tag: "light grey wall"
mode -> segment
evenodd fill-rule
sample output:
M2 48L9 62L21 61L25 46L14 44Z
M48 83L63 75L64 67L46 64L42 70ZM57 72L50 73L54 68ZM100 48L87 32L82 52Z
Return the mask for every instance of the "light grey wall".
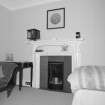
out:
M0 20L3 25L3 26L3 28L1 24L1 30L7 30L7 31L5 31L6 38L8 35L7 36L8 30L8 21L7 17L9 17L6 15L10 15L9 27L11 27L9 31L10 31L9 40L4 38L4 36L2 36L2 39L4 39L4 41L0 41L0 45L2 49L2 51L0 51L1 55L0 57L3 58L4 55L8 47L8 44L6 47L6 44L3 50L2 44L9 43L11 47L9 47L10 52L13 52L16 60L32 60L32 45L28 42L26 38L27 36L26 30L32 28L36 28L41 30L41 39L49 39L49 40L55 37L59 39L70 38L68 39L73 39L75 36L75 32L80 31L83 38L84 36L85 40L81 46L82 54L82 63L83 65L92 64L105 65L105 46L104 48L105 40L105 1L103 0L71 0L65 0L61 2L59 2L32 7L25 9L13 11L9 14L7 9L5 13L5 11L1 10L3 14L5 14ZM47 30L46 27L46 16L47 10L58 8L60 8L61 7L65 7L66 11L66 24L64 29ZM3 20L6 20L7 22L6 22L3 24ZM4 31L1 31L1 33L2 35Z
M9 23L10 15L10 11L9 11L5 8L0 5L0 60L4 60L7 53L9 53L9 51L10 45L9 47L10 43L9 45L10 40L9 37L10 39L9 32L9 26L10 28Z
M65 29L52 30L48 30L46 29L47 15L47 10L52 9L64 7L67 9L66 3L65 2L61 3L63 2L57 2L55 3L54 3L38 6L33 7L25 9L14 11L12 13L12 24L11 39L12 37L11 42L11 51L13 51L15 56L15 59L22 60L31 60L32 58L32 46L27 40L27 34L26 30L31 28L35 28L41 30L41 39L47 39L49 40L55 38L55 37L59 39L60 38L72 37L69 32L70 32L68 28L67 24ZM66 18L67 18L68 18L67 14L66 12ZM66 25L68 22L69 21L66 21ZM68 20L68 19L65 19L67 20Z
M82 51L82 64L84 65L88 64L92 65L90 64L99 65L105 65L105 58L104 60L105 56L104 54L105 52L105 46L104 48L105 42L105 1L103 0L73 0L71 4L71 11L72 13L71 18L71 22L73 30L77 30L80 31L85 39L84 43L83 41L83 46L81 47Z
M49 40L55 37L59 39L70 38L68 39L73 39L75 36L75 32L80 31L83 38L84 36L85 40L82 46L81 45L82 54L82 63L83 65L92 64L105 65L105 54L104 56L105 50L105 46L104 48L105 40L105 29L104 31L105 25L105 4L104 0L75 0L71 1L69 0L65 0L62 2L58 2L34 7L21 10L14 11L13 14L13 20L12 35L11 33L13 40L12 49L15 53L16 57L16 59L21 59L23 56L23 59L27 59L26 60L32 57L31 44L28 43L26 39L26 30L30 28L34 28L34 27L41 30L41 39L49 39ZM46 27L46 15L47 10L58 8L60 8L61 7L65 7L66 13L66 24L64 29L47 30ZM22 49L21 51L19 50Z

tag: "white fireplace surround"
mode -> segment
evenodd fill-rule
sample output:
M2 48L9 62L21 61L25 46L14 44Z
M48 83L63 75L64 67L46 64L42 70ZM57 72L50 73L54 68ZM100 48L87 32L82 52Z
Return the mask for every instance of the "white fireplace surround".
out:
M72 56L72 70L76 67L81 65L81 56L80 45L83 40L84 39L75 39L73 40L42 40L34 41L33 44L33 79L32 86L35 88L40 88L40 56ZM36 51L37 49L37 53ZM41 50L43 51L40 51Z

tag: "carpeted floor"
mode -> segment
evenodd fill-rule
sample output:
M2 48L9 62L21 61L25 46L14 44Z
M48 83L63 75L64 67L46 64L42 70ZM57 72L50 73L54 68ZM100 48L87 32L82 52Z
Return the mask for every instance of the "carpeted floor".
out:
M7 96L6 91L1 93L0 94L0 105L72 105L72 103L73 95L70 93L57 92L44 90L36 89L35 88L23 87L21 91L20 92L17 85L12 92L9 98L7 98Z

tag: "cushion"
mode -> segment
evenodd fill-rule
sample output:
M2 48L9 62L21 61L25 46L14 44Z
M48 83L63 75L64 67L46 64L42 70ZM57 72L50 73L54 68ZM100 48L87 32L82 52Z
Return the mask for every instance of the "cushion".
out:
M4 76L2 69L2 65L0 65L0 78L3 78Z
M7 79L10 79L14 70L17 66L17 64L9 62L3 62L2 65L3 73Z
M1 76L0 81L0 88L1 88L7 85L12 76L14 70L17 66L17 64L8 62L0 62L0 70L1 68L0 73ZM2 65L2 66L1 67L1 65Z

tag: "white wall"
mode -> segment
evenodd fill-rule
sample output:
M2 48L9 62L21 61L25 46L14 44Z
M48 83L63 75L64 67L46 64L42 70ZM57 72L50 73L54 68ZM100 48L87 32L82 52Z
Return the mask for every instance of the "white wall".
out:
M63 38L61 37L65 38L69 36L71 39L71 36L68 30L69 26L68 28L67 24L65 29L49 30L46 29L47 19L47 10L52 9L64 7L67 9L66 2L65 5L63 1L63 3L57 2L58 3L53 3L41 6L36 6L34 7L21 10L14 11L12 14L12 31L11 36L12 34L11 38L13 39L11 42L12 49L15 55L15 59L24 60L24 59L29 60L33 59L32 58L32 46L27 40L27 32L26 30L31 28L35 28L41 30L41 39L51 39L56 37L57 38ZM67 18L68 18L67 14L66 12L66 18ZM66 25L68 22L69 21L66 21ZM68 20L68 19L65 19L67 20Z
M0 7L0 61L5 59L6 54L9 52L9 46L10 48L9 44L9 40L10 42L9 37L9 24L10 12L5 8L1 6Z
M86 64L90 64L105 65L105 46L104 48L105 42L105 1L103 0L73 0L73 2L71 4L71 20L72 30L74 30L74 32L77 30L81 32L82 33L84 38L85 38L84 45L82 46L82 50L83 54L82 52L83 56L82 54L83 59L82 63L85 65Z
M28 43L27 38L26 40L27 36L26 30L32 28L36 28L41 30L41 39L49 39L49 40L55 37L59 39L60 37L61 39L66 38L73 39L74 36L75 38L75 32L80 31L83 38L84 36L85 40L82 46L81 45L82 54L82 65L91 64L105 65L105 54L104 56L105 50L105 46L104 48L105 40L105 15L105 1L103 0L63 0L65 1L53 3L39 6L31 7L26 9L18 10L12 12L10 21L11 23L10 35L11 37L9 43L10 41L10 46L11 46L9 50L14 53L15 59L20 60L31 60L32 58L32 45ZM62 8L60 7L65 7L66 13L66 23L65 28L62 29L48 30L46 28L47 10L58 8Z

